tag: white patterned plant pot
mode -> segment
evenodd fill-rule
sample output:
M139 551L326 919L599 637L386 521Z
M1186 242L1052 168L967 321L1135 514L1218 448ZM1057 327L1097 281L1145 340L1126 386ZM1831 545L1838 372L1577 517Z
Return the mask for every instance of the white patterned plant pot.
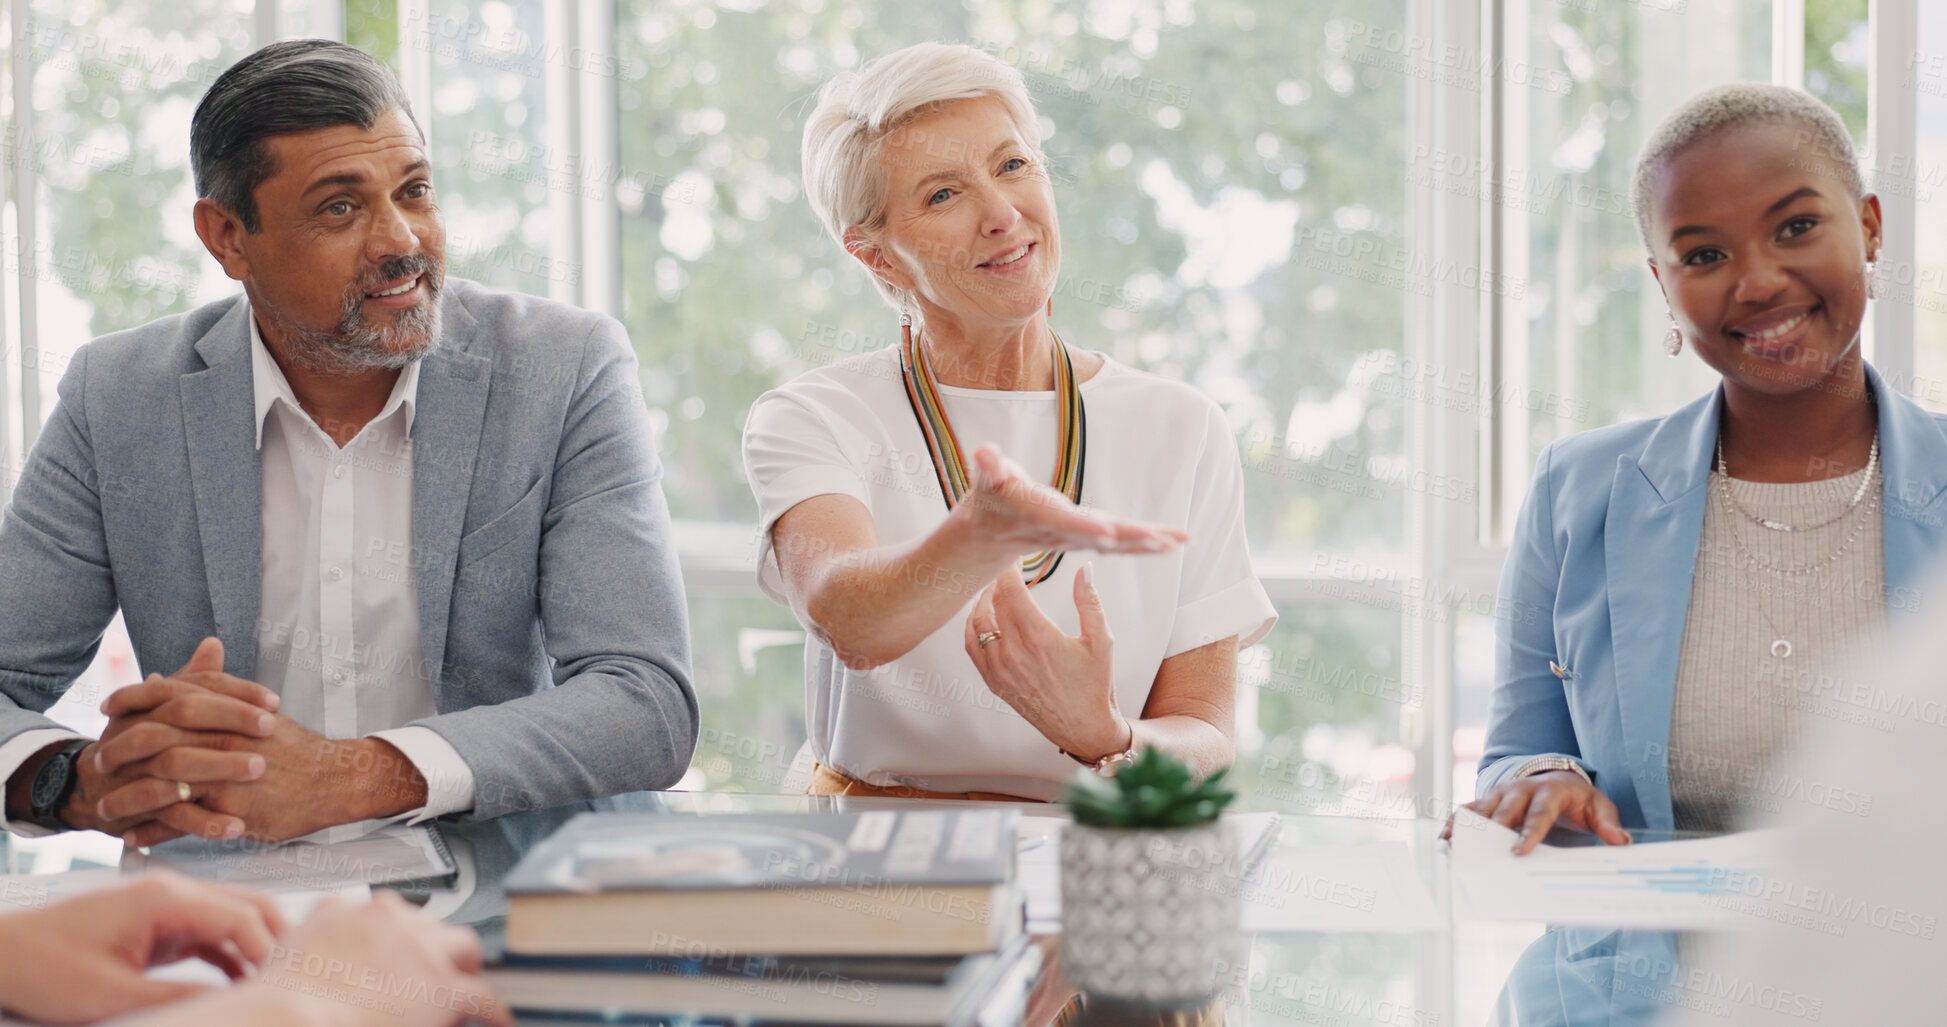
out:
M1190 828L1141 830L1068 825L1061 835L1062 919L1062 966L1071 983L1092 996L1154 1008L1200 1006L1225 988L1240 951L1238 865L1233 831L1219 821Z

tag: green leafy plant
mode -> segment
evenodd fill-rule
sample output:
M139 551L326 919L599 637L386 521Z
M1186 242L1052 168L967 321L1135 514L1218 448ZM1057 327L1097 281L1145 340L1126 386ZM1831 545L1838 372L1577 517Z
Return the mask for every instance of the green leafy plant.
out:
M1165 829L1195 826L1215 820L1237 795L1223 783L1224 769L1198 782L1184 762L1156 748L1147 749L1109 779L1083 770L1071 779L1061 800L1076 822L1097 827L1140 829Z

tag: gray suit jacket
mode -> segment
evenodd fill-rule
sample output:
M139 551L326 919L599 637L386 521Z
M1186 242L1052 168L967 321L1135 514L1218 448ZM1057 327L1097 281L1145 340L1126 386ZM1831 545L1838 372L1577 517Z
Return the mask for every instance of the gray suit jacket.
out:
M552 302L447 279L440 346L423 360L413 427L413 553L424 660L439 714L417 722L451 742L475 776L474 818L672 784L687 768L698 730L684 601L655 454L627 334L613 319ZM166 673L182 665L205 635L222 638L228 672L253 678L261 591L261 474L255 432L247 306L239 296L95 340L76 353L61 382L59 403L35 445L0 525L0 741L51 723L41 715L86 668L119 604L142 668Z

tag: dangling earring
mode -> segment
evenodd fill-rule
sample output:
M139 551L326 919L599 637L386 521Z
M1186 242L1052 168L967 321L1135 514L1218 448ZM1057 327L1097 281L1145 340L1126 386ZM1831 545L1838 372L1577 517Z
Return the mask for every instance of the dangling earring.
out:
M1683 346L1683 336L1674 319L1673 313L1666 313L1670 320L1670 326L1663 339L1663 344L1666 354L1673 358L1680 354Z
M912 342L912 333L913 319L908 309L902 307L899 318L902 334L902 341L907 350L911 350Z
M1869 300L1878 300L1881 296L1882 290L1880 282L1877 277L1876 264L1876 259L1868 259L1864 266L1864 274L1866 286L1866 295Z
M1051 296L1047 303L1046 311L1047 315L1052 316L1053 304Z

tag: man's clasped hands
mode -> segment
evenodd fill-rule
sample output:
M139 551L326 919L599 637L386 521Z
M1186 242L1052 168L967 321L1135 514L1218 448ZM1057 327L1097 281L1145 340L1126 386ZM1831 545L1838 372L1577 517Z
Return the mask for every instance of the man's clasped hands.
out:
M224 672L223 643L207 637L180 671L167 676L157 674L111 693L100 708L110 719L99 740L87 746L77 757L78 784L60 816L69 826L117 834L130 846L147 846L182 836L279 842L335 825L403 813L424 805L427 785L411 762L394 747L378 739L326 739L279 712L279 695L262 685Z

